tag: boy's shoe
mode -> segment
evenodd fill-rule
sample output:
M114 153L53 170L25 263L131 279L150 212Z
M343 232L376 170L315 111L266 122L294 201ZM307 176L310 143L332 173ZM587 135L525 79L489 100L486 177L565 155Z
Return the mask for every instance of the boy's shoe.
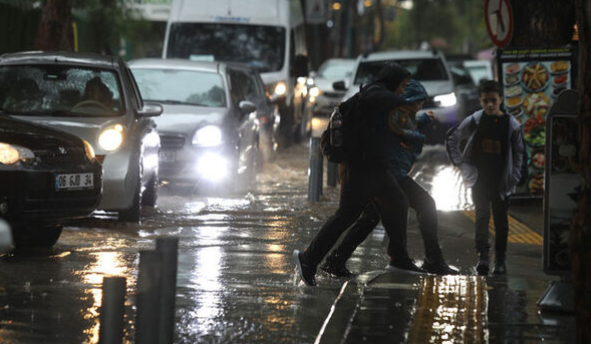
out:
M476 272L477 270L478 275L487 276L489 271L489 262L487 259L483 259L481 258L478 263L476 267Z
M315 275L315 269L310 266L303 261L303 253L298 250L293 250L293 257L296 263L297 268L300 276L306 285L311 286L316 286Z
M506 266L504 261L496 261L492 273L495 275L504 275L507 273Z
M421 268L429 273L440 275L458 275L459 271L447 265L442 259L436 260L431 260L427 258L423 261Z
M386 270L393 272L401 272L411 274L422 275L428 273L416 265L411 259L400 261L392 261L386 266Z
M334 261L327 259L321 266L320 268L324 271L334 276L339 277L350 278L354 276L352 272L348 270L344 263Z

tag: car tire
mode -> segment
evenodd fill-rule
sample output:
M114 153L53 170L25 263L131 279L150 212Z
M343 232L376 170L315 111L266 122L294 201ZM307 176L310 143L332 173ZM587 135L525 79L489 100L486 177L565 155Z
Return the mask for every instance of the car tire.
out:
M156 207L157 203L158 191L158 185L159 181L156 171L152 176L145 189L142 195L141 202L142 206Z
M118 218L120 221L136 223L140 223L141 213L142 196L141 185L141 170L140 175L137 181L137 184L135 189L134 196L131 207L127 209L119 211Z
M13 227L13 236L14 244L16 249L25 248L49 248L55 245L61 234L63 226L60 224L49 225L45 224L27 224Z

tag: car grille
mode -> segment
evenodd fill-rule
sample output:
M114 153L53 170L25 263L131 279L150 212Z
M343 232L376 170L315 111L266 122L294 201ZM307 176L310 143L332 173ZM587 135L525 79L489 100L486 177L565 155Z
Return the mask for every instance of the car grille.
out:
M343 97L343 93L333 92L326 92L323 94L327 97L332 98L336 98L341 99Z
M40 162L50 165L77 164L82 164L87 161L86 154L82 148L76 148L68 147L66 153L62 153L48 150L34 150L33 152Z
M185 137L178 135L160 135L161 147L163 149L176 150L180 149L184 146L185 142Z

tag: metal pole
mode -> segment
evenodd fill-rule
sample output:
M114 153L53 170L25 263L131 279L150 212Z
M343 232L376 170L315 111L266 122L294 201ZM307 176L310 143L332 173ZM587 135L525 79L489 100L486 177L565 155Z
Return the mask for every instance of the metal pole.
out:
M335 187L337 183L338 177L338 163L328 162L327 169L327 185L330 186Z
M322 186L322 178L323 174L322 167L322 163L323 157L321 152L320 143L320 137L311 137L310 142L310 165L309 170L308 193L308 200L311 202L318 202L320 198Z
M137 291L137 308L136 331L136 344L159 344L159 337L160 301L162 278L162 253L158 251L140 251L140 258Z
M160 333L160 344L172 344L174 336L176 283L178 256L178 238L170 237L165 238L158 238L156 242L156 251L162 252L162 279L161 302Z
M124 323L124 308L126 289L126 277L104 277L102 289L102 303L100 313L99 344L122 344Z

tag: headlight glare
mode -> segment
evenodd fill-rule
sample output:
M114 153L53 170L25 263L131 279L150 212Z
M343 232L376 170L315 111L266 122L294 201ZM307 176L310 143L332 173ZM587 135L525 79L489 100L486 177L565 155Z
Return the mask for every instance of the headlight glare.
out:
M120 125L115 125L117 126L110 127L102 131L99 137L98 141L99 145L103 150L108 151L113 151L117 149L122 145L123 141L123 127Z
M287 90L287 86L286 86L285 82L280 82L276 84L274 90L274 95L278 96L282 96L286 94Z
M457 100L456 96L454 92L446 94L438 95L434 97L434 101L439 103L442 107L448 107L456 105L457 101Z
M309 91L309 95L312 97L317 97L321 92L318 87L312 87Z
M20 161L27 163L31 163L35 160L35 156L33 152L27 148L16 145L5 143L0 142L0 163L6 165L12 165L17 163Z
M199 129L194 135L192 140L192 144L197 146L206 147L219 146L222 142L222 133L219 127L211 125L209 125Z
M84 140L83 140L85 151L87 158L91 161L93 161L95 158L95 154L94 150L92 146L88 141Z

